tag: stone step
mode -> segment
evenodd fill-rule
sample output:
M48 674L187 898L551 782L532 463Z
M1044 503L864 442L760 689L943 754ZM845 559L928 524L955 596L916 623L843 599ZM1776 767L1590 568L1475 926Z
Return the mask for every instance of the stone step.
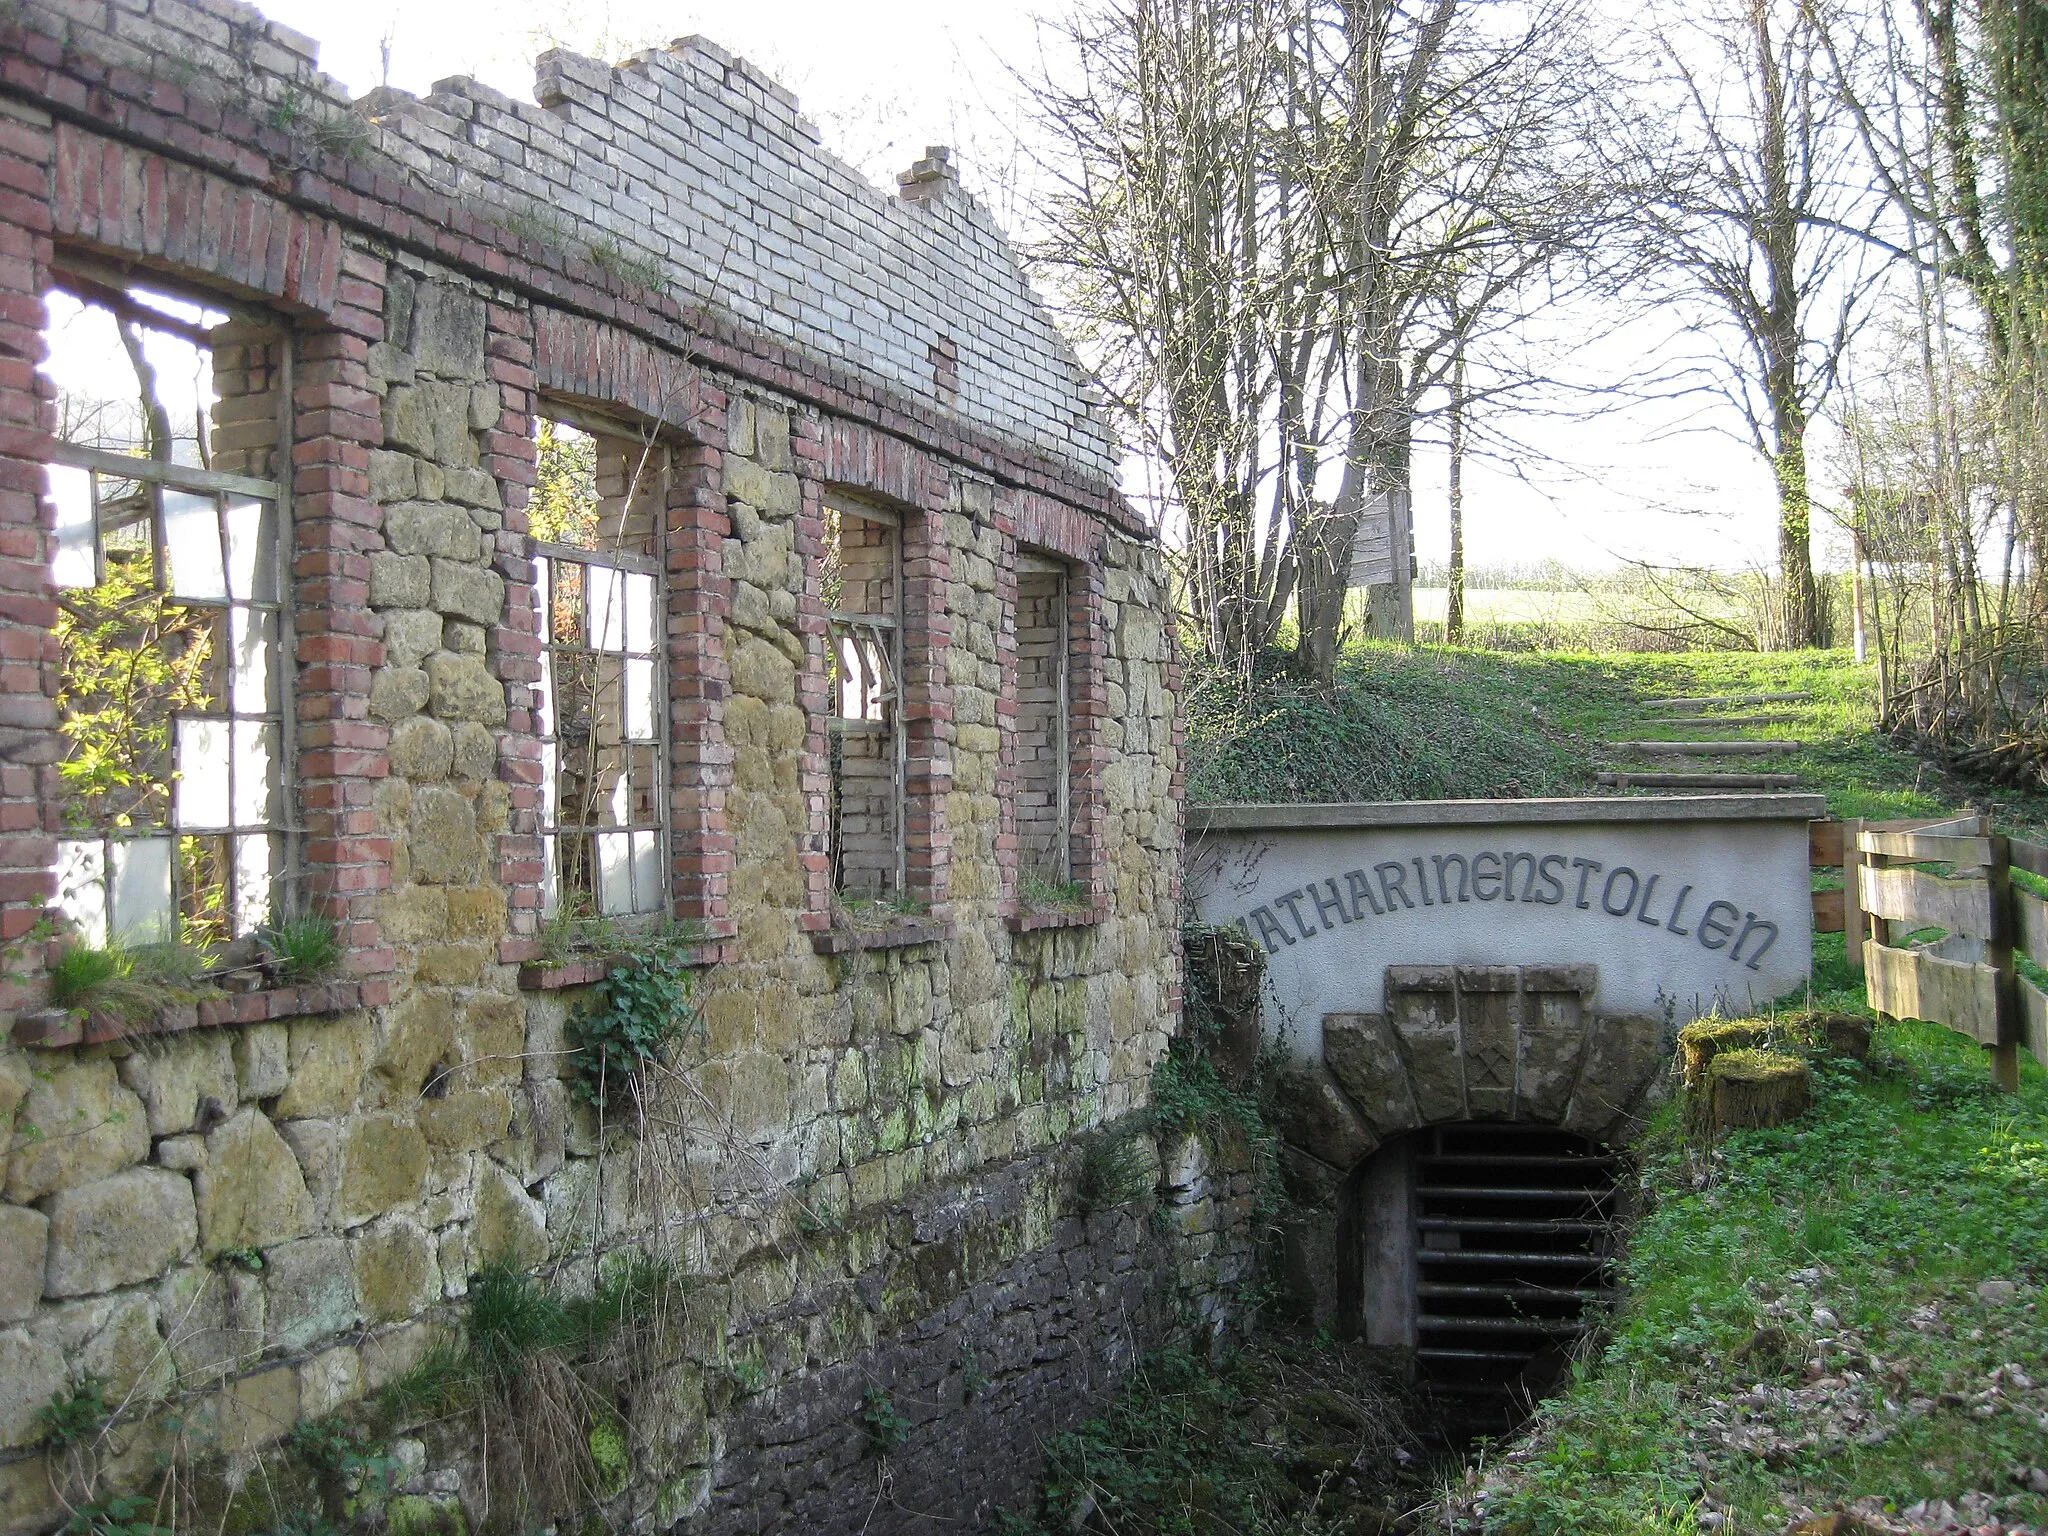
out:
M1796 753L1805 750L1805 743L1792 741L1724 740L1720 741L1611 741L1604 744L1611 749L1651 755L1696 756L1760 756Z
M1756 790L1764 791L1797 789L1802 782L1799 776L1791 774L1737 773L1685 773L1608 771L1596 774L1596 782L1604 786L1618 788Z
M1811 692L1799 691L1795 692L1767 692L1722 696L1687 696L1645 699L1638 701L1642 708L1655 709L1688 710L1787 702L1812 702Z

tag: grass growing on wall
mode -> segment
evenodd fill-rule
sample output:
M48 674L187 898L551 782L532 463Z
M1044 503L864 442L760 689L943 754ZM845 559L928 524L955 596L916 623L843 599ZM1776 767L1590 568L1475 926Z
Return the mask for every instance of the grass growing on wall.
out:
M2048 1457L2048 1075L2029 1063L2017 1099L1994 1093L1981 1048L1931 1024L1880 1023L1871 1065L1816 1061L1814 1109L1781 1129L1733 1133L1705 1163L1685 1152L1673 1103L1646 1142L1642 1186L1649 1210L1629 1241L1626 1304L1605 1347L1538 1416L1531 1435L1456 1492L1448 1524L1513 1536L1645 1536L1712 1531L1777 1535L1789 1526L1788 1503L1819 1511L1872 1498L1895 1511L1932 1499L2038 1525L2048 1518L2048 1500L2025 1481ZM1816 976L1837 1005L1856 999L1834 954Z

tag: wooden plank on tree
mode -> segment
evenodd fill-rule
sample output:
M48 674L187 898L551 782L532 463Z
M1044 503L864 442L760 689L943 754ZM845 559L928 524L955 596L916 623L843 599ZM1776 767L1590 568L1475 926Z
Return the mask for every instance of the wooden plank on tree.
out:
M1647 755L1684 756L1766 756L1792 754L1805 750L1805 743L1790 741L1750 740L1702 741L1618 741L1605 743L1610 748Z
M1832 868L1841 865L1844 846L1844 823L1836 820L1818 820L1809 823L1810 868Z
M1820 933L1844 932L1846 923L1846 891L1842 889L1812 891L1812 923L1814 931Z
M1993 862L1991 839L1984 837L1945 836L1916 832L1866 832L1859 837L1859 845L1863 853L1912 860L1918 862L1946 862L1962 867L1985 867Z
M1995 937L1996 927L1990 887L1984 880L1947 880L1910 867L1882 868L1865 865L1860 872L1861 905L1870 914L1916 927L1933 926L1983 941Z
M1992 967L1945 960L1911 950L1895 948L1870 940L1863 946L1868 995L1872 1009L1893 1017L1938 1023L1990 1046L1998 1042L1997 973Z
M2048 996L2026 979L2020 977L2018 985L2022 1016L2021 1025L2022 1043L2041 1065L2048 1068Z
M2011 893L2016 921L2015 947L2035 964L2048 967L2048 901L2016 886Z

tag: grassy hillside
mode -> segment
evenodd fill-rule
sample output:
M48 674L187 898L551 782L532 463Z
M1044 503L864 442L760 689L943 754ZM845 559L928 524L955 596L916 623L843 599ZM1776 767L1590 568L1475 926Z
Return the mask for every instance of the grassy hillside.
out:
M1641 1147L1646 1214L1629 1240L1627 1300L1600 1354L1581 1364L1569 1389L1541 1407L1526 1438L1468 1476L1431 1525L1510 1536L1682 1536L1697 1532L1777 1536L1805 1513L1850 1508L1885 1519L1868 1529L1939 1529L1943 1502L1981 1529L2048 1522L2048 1161L2048 1075L2028 1061L2017 1099L1992 1092L1981 1049L1931 1024L1880 1024L1870 1065L1836 1062L1818 1068L1814 1109L1776 1131L1738 1132L1711 1155L1684 1146L1672 1106Z
M1789 717L1783 724L1744 728L1742 735L1802 740L1809 750L1769 763L1827 795L1833 815L1884 819L1939 814L1974 802L2014 831L2048 828L2048 797L1953 780L1925 760L1874 735L1874 672L1841 653L1522 654L1362 643L1346 651L1333 697L1301 688L1276 671L1260 678L1247 699L1234 683L1190 669L1187 692L1190 798L1194 803L1513 797L1596 793L1595 772L1618 761L1602 742L1699 734L1651 728L1642 723L1658 713L1643 701L1672 696L1805 691L1812 703L1768 707Z

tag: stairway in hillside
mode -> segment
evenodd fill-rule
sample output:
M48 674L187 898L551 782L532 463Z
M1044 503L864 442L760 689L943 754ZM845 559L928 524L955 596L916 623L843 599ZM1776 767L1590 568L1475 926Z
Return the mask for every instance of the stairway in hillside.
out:
M1651 713L1634 724L1645 735L1632 739L1614 739L1603 743L1610 753L1645 761L1645 767L1619 762L1596 774L1596 783L1618 789L1761 791L1795 789L1802 783L1795 773L1765 771L1768 759L1804 751L1806 744L1800 740L1730 735L1731 731L1793 724L1797 715L1788 712L1730 713L1762 706L1811 703L1809 692L1768 692L1712 696L1689 696L1643 700L1642 707ZM1737 768L1735 761L1756 766Z

